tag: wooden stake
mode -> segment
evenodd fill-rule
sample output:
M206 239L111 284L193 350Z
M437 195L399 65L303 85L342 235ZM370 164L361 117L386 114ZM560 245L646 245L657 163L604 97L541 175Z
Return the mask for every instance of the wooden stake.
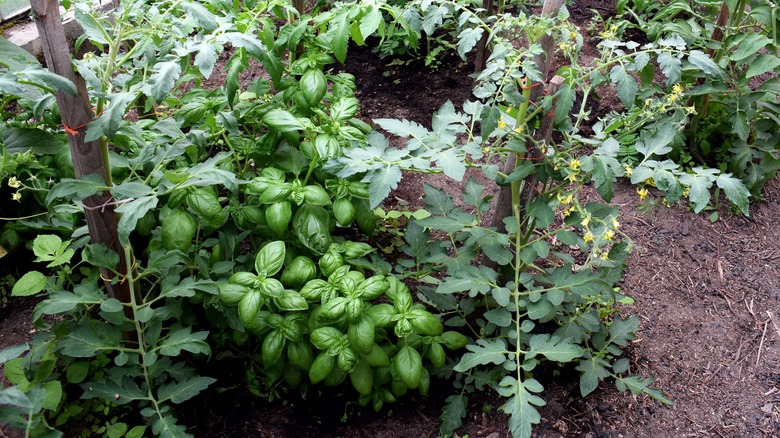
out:
M62 92L56 92L55 96L61 115L63 125L67 134L74 168L77 178L97 173L105 182L110 181L105 164L106 159L98 141L85 142L86 125L94 119L85 82L82 78L76 75L71 60L71 54L62 23L57 0L31 0L30 2L35 18L47 67L50 71L68 79L76 86L77 96L72 96ZM90 237L93 243L103 243L120 256L120 263L115 270L125 275L124 253L118 238L118 218L111 203L112 199L110 193L104 192L92 196L82 201ZM130 302L129 285L121 281L115 285L110 284L114 274L107 269L102 268L101 273L109 296L124 302Z

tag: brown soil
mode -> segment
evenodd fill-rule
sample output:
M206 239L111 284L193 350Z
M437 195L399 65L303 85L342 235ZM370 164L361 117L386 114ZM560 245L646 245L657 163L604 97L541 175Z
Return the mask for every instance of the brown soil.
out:
M534 433L541 437L780 437L780 229L774 221L780 218L780 181L774 179L764 188L764 200L753 205L749 219L720 210L720 219L711 223L707 214L694 214L686 206L658 207L646 215L636 208L639 201L631 185L619 183L612 203L621 207L621 228L636 246L620 288L637 302L624 313L639 315L641 323L637 338L627 352L632 372L657 378L655 383L675 404L669 408L647 398L622 394L609 382L585 399L580 398L575 375L545 382L543 420ZM271 404L252 395L245 387L242 370L214 360L214 369L204 375L233 376L179 410L191 433L199 437L409 437L438 435L439 411L451 388L447 382L435 383L429 398L406 397L377 414L351 404L352 394L310 392L306 397L287 393ZM352 47L344 69L356 75L363 118L407 118L429 126L431 113L449 99L458 105L470 97L469 65L452 58L439 71L429 72L419 63L403 66L388 66L369 51ZM502 400L493 394L473 396L461 435L500 437L509 436L504 415L497 412ZM22 342L29 335L31 301L19 301L0 311L0 347ZM458 191L452 181L440 176L407 175L391 197L419 207L423 182ZM607 14L612 6L609 2L580 1L569 11L584 31L592 7ZM586 195L596 199L595 190Z

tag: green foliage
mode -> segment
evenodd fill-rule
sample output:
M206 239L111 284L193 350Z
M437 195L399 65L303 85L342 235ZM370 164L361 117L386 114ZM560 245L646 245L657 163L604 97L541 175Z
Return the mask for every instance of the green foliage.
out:
M656 154L655 160L669 156L678 166L650 164L656 181L663 181L659 187L673 203L679 196L678 184L682 184L690 190L695 211L700 211L709 203L709 188L715 183L743 214L748 214L749 199L761 199L761 189L767 180L775 175L780 165L776 144L779 120L777 102L779 88L775 77L780 66L777 42L778 19L771 6L760 2L737 1L720 4L678 1L659 9L651 4L636 2L619 2L618 11L626 18L613 21L609 31L604 32L602 47L611 49L602 53L602 61L616 55L637 59L647 52L647 45L636 51L638 44L618 42L620 30L631 27L644 31L650 41L661 50L657 55L658 65L666 79L666 96L655 97L661 91L653 82L652 68L635 68L643 71L639 94L646 100L643 106L628 98L623 102L629 111L630 117L613 115L605 120L605 126L611 126L619 132L618 138L625 147L634 141L635 133L642 129L656 130L668 126L680 132L664 143L670 147ZM716 17L726 11L724 23L715 24ZM721 33L720 37L712 39L715 26ZM616 47L627 47L629 51L616 51ZM719 173L710 173L708 169L717 169Z
M668 403L661 393L649 386L652 380L628 376L622 351L638 326L636 317L618 318L615 303L631 301L614 286L620 278L631 246L620 232L616 208L597 203L580 204L578 194L584 183L592 182L603 199L611 199L616 179L627 173L619 158L621 145L617 138L602 136L583 138L577 131L587 115L581 110L573 122L566 116L574 103L574 92L586 78L597 86L612 83L626 105L638 98L639 85L630 73L642 71L650 60L641 57L633 63L608 61L580 76L574 67L557 96L544 96L531 106L529 82L542 79L532 57L539 52L535 44L544 33L563 39L563 53L575 63L581 38L565 21L566 12L552 18L499 16L491 24L491 59L478 77L474 94L481 101L464 103L462 112L449 102L433 115L432 130L406 120L374 120L383 130L406 140L402 148L389 148L387 139L378 133L370 133L367 144L329 162L326 167L344 178L365 173L371 202L375 204L396 187L403 171L441 173L461 181L469 168L512 190L512 213L502 221L507 230L484 227L484 216L492 206L491 197L482 195L485 188L470 177L459 200L436 187L426 186L424 199L429 216L411 221L404 235L403 255L396 269L420 281L419 298L442 311L444 325L469 332L467 351L453 367L459 394L449 397L443 411L442 434L449 435L459 426L468 393L490 386L507 399L502 409L510 415L509 427L515 437L531 436L532 426L542 420L536 408L544 405L542 384L534 378L535 370L549 362L572 365L579 373L583 396L593 391L600 381L613 376L620 390L630 389ZM532 137L538 115L554 110L563 141L545 144ZM650 132L657 137L636 148L651 157L663 151L668 132ZM433 26L458 7L449 2L440 2L436 14L428 23ZM516 49L509 40L522 36L532 43L529 49ZM514 167L506 170L499 166L507 155L514 158ZM711 67L701 56L694 54L690 64ZM471 33L463 33L463 47L471 46ZM580 151L584 144L595 146L587 154ZM582 109L591 89L586 86Z

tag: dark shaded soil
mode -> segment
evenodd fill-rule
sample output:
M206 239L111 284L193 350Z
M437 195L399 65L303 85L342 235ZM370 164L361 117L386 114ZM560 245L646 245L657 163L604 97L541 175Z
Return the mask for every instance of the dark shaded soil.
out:
M543 419L535 434L541 437L780 437L780 229L774 221L780 218L780 181L772 180L764 189L765 200L752 205L750 218L735 216L722 209L719 220L711 223L707 214L694 214L683 205L655 208L647 214L638 210L639 199L631 185L618 184L613 202L621 208L621 229L636 245L621 287L623 293L635 298L636 304L625 309L625 313L639 315L641 323L637 338L627 352L632 372L657 378L655 383L675 404L670 408L643 397L619 393L610 382L585 399L580 398L575 377L545 382ZM356 407L352 394L310 392L305 398L296 394L283 395L284 401L268 402L251 394L245 387L243 371L230 361L215 361L205 375L232 376L182 408L182 418L197 437L402 437L437 436L439 410L450 389L446 382L433 385L431 398L408 397L376 413ZM458 106L471 96L470 65L450 58L439 71L430 72L420 63L390 67L368 50L352 47L344 70L356 75L363 118L406 118L429 126L431 113L449 99ZM458 435L500 437L509 436L504 415L496 412L502 401L492 393L471 399L469 415ZM24 342L30 332L31 301L19 301L0 311L0 347ZM413 208L420 205L423 182L458 192L459 186L442 176L407 175L389 202L403 201ZM593 8L606 15L613 6L610 2L578 1L569 11L583 31ZM604 98L599 112L609 110L609 98ZM585 195L596 199L595 190Z

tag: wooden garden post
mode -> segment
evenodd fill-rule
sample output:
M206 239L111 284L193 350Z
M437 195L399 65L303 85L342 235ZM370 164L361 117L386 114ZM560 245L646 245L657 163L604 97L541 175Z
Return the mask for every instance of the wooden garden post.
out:
M506 228L502 219L512 214L512 199L511 186L506 185L501 187L496 204L496 208L492 224L499 232L505 232ZM534 57L534 61L539 68L543 81L549 73L554 47L554 40L552 36L545 35L540 38L540 44L543 49L542 53ZM559 11L566 0L545 0L542 11L542 16L551 16ZM526 85L531 87L529 100L533 102L538 99L545 87L543 82ZM534 136L536 141L548 141L552 128L551 120L546 132L542 129L537 130ZM502 170L503 174L509 174L515 168L517 157L510 155L504 165ZM533 142L528 142L528 154L525 158L533 160L541 158L541 152L534 146ZM555 87L548 87L548 93L552 96L562 83L559 79ZM534 186L535 178L532 174L527 181L527 186ZM525 190L534 190L529 187Z
M490 54L487 48L488 37L489 32L483 31L480 41L478 42L475 56L474 65L475 72L481 72L485 68L487 60ZM493 4L493 0L483 0L482 7L485 11L484 12L485 16L492 14Z
M55 93L56 101L60 111L63 125L68 137L74 170L77 178L93 174L99 175L106 184L110 183L107 161L107 152L100 145L98 141L85 141L87 124L93 120L93 115L86 85L83 79L75 74L57 0L30 0L40 38L47 67L50 71L68 79L76 86L77 96L72 96L60 91ZM93 243L102 243L119 255L121 260L115 271L125 274L124 252L118 238L118 218L111 203L112 198L109 192L103 192L82 200L90 237ZM114 274L107 269L101 267L101 275L104 280L109 295L123 302L130 302L129 285L125 282L110 284Z

